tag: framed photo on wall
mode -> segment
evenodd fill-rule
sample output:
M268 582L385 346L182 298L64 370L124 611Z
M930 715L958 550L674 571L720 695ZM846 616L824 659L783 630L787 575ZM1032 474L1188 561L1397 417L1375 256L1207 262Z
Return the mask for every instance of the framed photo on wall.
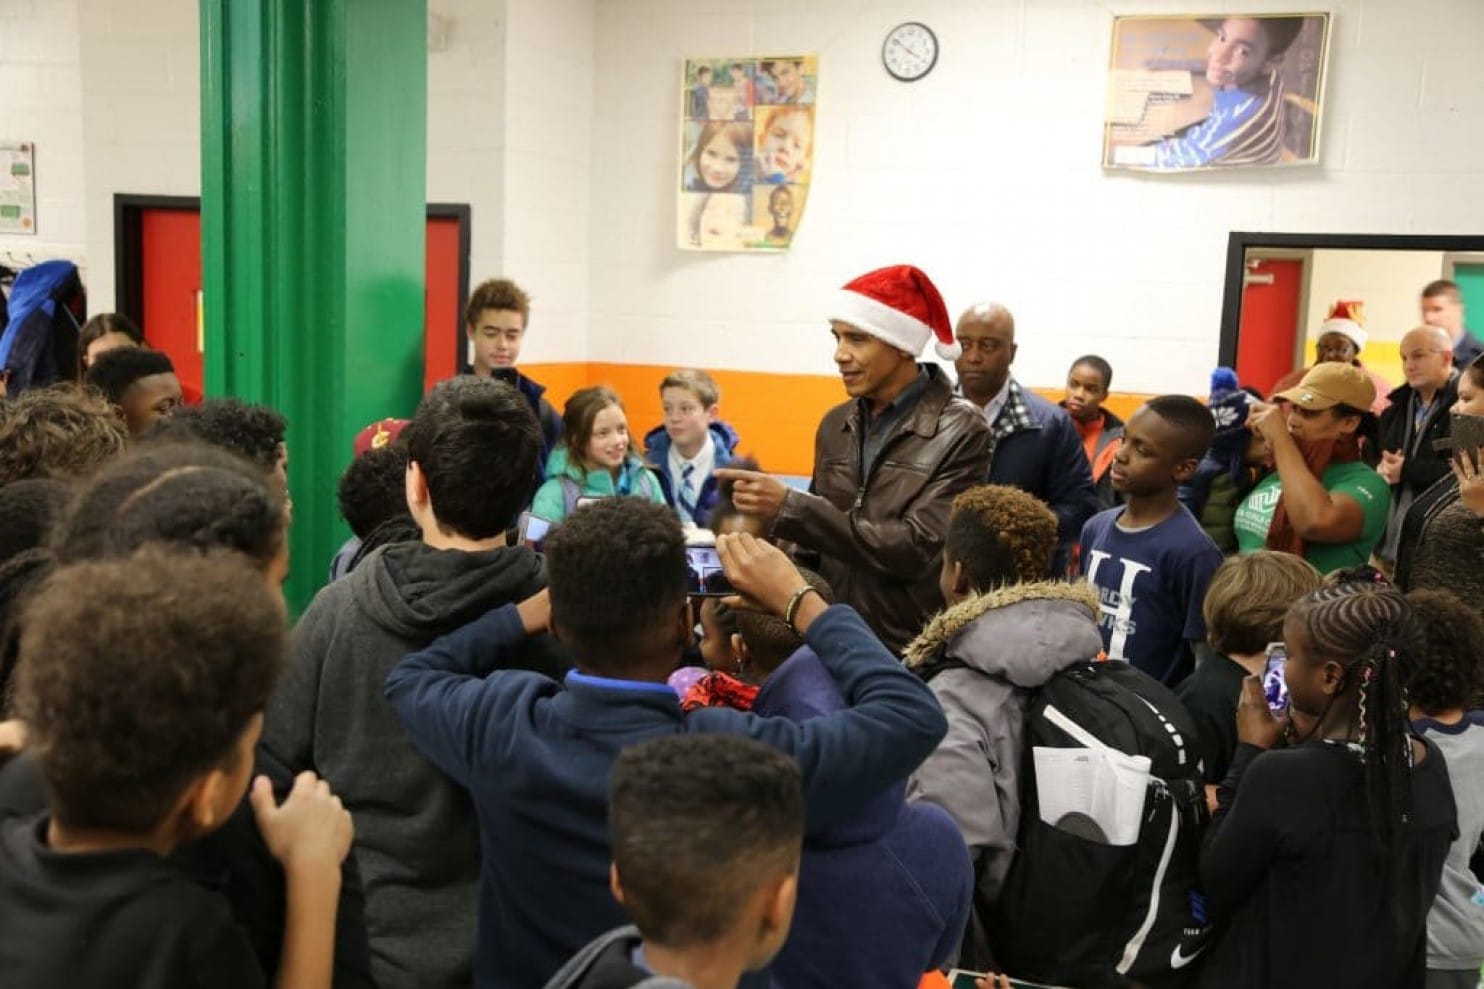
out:
M1226 168L1313 164L1317 162L1330 29L1328 12L1223 16L1127 16L1114 18L1103 146L1103 167L1165 172Z
M676 242L681 249L708 251L776 251L788 248L801 220L811 181L818 61L816 55L691 59L684 63L681 99L681 135Z

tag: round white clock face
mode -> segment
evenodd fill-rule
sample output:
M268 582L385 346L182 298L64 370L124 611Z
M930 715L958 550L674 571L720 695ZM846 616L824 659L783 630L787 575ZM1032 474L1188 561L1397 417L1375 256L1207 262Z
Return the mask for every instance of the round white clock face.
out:
M938 55L938 41L932 30L925 25L917 22L908 22L893 28L888 34L882 47L882 62L889 74L900 81L915 81L925 76L935 65Z

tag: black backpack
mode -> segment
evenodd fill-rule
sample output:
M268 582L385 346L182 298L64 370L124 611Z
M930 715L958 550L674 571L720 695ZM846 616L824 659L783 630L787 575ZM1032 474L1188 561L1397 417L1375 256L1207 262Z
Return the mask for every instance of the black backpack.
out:
M1125 662L1088 661L1061 671L1031 697L1026 712L1021 814L1017 851L997 902L988 908L989 936L996 962L1015 977L1073 987L1177 987L1195 984L1198 957L1210 936L1197 886L1201 835L1207 813L1194 725L1173 691ZM1041 819L1033 748L1089 747L1097 744L1151 760L1150 777L1138 839L1134 844L1116 847L1049 824Z

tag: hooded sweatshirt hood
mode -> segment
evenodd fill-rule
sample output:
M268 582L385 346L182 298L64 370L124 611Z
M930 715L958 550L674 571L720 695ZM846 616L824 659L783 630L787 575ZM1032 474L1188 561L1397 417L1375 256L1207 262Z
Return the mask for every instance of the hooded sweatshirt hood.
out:
M907 665L921 672L947 660L1005 680L1018 688L1035 689L1045 684L1057 672L1077 662L1093 659L1104 650L1097 624L1100 608L1095 591L1085 582L1074 584L1056 581L1041 581L1006 586L971 597L935 616L905 651Z
M954 956L968 918L973 868L957 826L942 809L928 804L906 804L904 782L895 782L877 792L851 821L832 824L805 836L797 906L788 941L773 965L774 985L915 985L921 974ZM832 676L813 650L803 646L766 679L753 706L754 714L804 721L843 710L849 706ZM822 958L830 958L829 978L821 978Z
M766 717L777 716L800 722L846 709L848 705L835 681L819 658L807 645L795 652L766 679L754 700L752 713ZM833 848L878 840L896 825L905 804L905 780L886 788L870 800L852 820L833 824L805 837L808 847Z
M542 560L531 549L521 546L480 551L440 550L417 541L391 544L372 554L345 578L352 585L352 594L371 619L392 634L412 640L435 636L468 623L492 608L533 594L544 585Z
M715 420L708 425L708 431L715 445L718 462L729 461L739 441L739 436L730 424L722 420ZM650 430L644 437L644 445L648 459L657 465L663 465L673 443L663 424Z
M543 587L540 558L524 546L472 552L437 549L420 542L393 543L377 550L347 576L324 587L299 620L293 636L292 661L267 711L260 748L264 756L293 773L308 768L334 783L336 794L355 818L355 855L362 882L373 981L390 986L411 971L426 985L468 984L473 961L479 874L479 832L469 794L413 747L405 727L382 693L387 676L404 657L492 609L526 599ZM501 663L559 675L561 660L556 645L543 636L529 639Z

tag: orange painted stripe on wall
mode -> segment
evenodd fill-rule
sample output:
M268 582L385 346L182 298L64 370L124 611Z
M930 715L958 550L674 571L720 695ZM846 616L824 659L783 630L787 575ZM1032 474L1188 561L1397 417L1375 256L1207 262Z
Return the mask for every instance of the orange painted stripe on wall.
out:
M774 473L809 476L812 472L814 437L818 423L828 409L848 399L838 377L738 371L713 371L721 390L720 415L736 429L741 438L740 450L755 457L764 468ZM583 387L600 384L614 388L624 399L631 430L638 439L663 420L658 384L674 367L604 363L521 364L522 372L547 387L547 396L560 413L569 395ZM1106 407L1126 419L1149 395L1115 392ZM1038 388L1034 391L1052 401L1061 400L1062 390Z

